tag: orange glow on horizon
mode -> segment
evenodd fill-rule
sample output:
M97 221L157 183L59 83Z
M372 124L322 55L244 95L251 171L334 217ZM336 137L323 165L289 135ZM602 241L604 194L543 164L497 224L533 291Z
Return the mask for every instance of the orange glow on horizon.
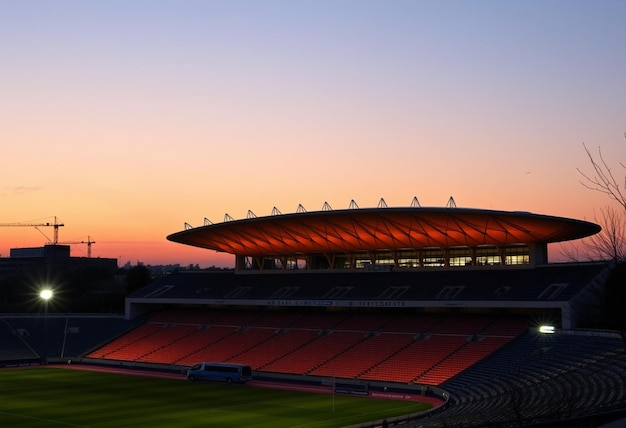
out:
M294 213L300 203L309 211L320 210L326 201L336 210L347 209L353 198L361 208L375 207L382 197L390 207L409 206L414 195L423 206L443 207L451 195L460 207L535 213L591 221L609 201L605 195L583 188L578 170L591 171L582 143L593 151L600 146L605 159L621 174L620 163L625 163L623 72L626 67L623 51L625 2L582 3L570 8L524 1L495 7L488 2L447 6L438 2L405 2L392 6L376 2L359 5L358 17L351 8L330 2L284 2L280 8L259 8L251 2L184 2L151 8L129 7L123 2L94 2L79 8L67 2L56 2L54 7L34 8L28 1L3 4L3 34L12 46L4 52L0 133L4 162L0 171L0 224L57 216L66 225L59 231L61 243L93 239L92 256L118 258L118 263L235 265L231 256L168 242L166 236L204 221L223 222L225 213L242 220L251 209L258 217L270 215L275 205L282 213ZM43 246L53 231L2 227L0 231L0 257L8 257L11 248ZM86 245L72 244L72 256L86 256Z

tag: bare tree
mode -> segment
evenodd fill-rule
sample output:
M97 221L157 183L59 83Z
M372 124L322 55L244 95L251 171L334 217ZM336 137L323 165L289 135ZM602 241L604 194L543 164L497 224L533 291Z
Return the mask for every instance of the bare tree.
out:
M561 253L564 258L571 262L576 262L582 260L603 260L607 261L612 260L619 262L626 262L626 216L612 206L600 207L600 217L594 214L594 221L602 226L602 230L598 234L582 239L579 246L574 245L570 243L566 244L561 244Z
M618 178L603 156L601 148L598 146L597 155L592 154L583 142L584 149L593 171L592 173L585 173L580 168L576 168L582 178L580 183L588 189L605 194L611 200L618 203L621 208L617 211L611 204L600 209L600 219L596 216L595 221L602 226L602 232L582 241L587 258L606 260L626 261L626 165L619 161L619 165L623 171L623 185L621 184L622 176ZM577 250L570 249L563 252L570 259L578 258Z
M602 226L601 232L588 238L588 240L583 240L583 245L587 252L592 258L602 260L614 260L620 262L626 261L626 215L610 206L600 208L601 216L600 220L596 219Z
M589 189L608 195L609 198L619 203L626 213L626 165L622 162L618 162L624 171L624 182L622 187L615 177L611 168L604 158L600 147L598 147L598 154L595 158L584 143L582 143L593 170L593 174L587 174L577 167L577 170L582 177L581 184Z

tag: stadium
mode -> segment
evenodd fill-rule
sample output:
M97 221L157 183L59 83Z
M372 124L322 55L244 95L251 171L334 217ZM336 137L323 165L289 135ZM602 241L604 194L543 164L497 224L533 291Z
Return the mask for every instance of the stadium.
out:
M615 269L615 262L550 263L548 245L592 236L602 230L596 223L538 214L457 207L451 197L446 207L421 207L416 197L408 207L388 207L382 198L376 208L360 208L353 200L347 209L333 210L326 202L320 211L308 211L300 205L294 213L284 214L275 208L269 216L258 217L250 211L245 219L236 220L226 214L223 222L189 226L166 237L169 241L233 255L234 270L177 272L159 278L126 298L124 318L64 316L49 317L43 336L38 326L42 319L6 316L1 335L7 344L0 356L4 365L35 363L44 355L52 361L75 360L83 364L180 373L200 361L250 365L254 379L285 385L327 386L339 393L377 396L410 394L435 403L430 411L387 418L389 426L595 426L618 419L626 413L626 349L621 332L594 328L603 317L604 289ZM375 420L358 426L380 426L383 421Z

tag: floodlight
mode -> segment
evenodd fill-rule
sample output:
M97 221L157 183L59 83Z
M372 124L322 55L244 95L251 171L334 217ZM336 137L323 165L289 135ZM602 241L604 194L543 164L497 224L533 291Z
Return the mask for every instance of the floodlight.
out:
M47 301L51 299L53 295L53 293L51 289L46 288L46 289L41 290L39 295L42 300Z
M556 331L554 326L550 325L543 325L539 327L539 331L540 333L549 334L554 334Z

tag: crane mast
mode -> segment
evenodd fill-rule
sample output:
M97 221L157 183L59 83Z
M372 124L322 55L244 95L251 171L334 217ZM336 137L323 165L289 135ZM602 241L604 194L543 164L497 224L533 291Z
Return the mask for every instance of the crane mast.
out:
M92 244L95 244L96 242L91 240L90 236L89 235L87 241L82 240L80 241L61 242L60 244L87 244L87 257L91 259L91 250Z

